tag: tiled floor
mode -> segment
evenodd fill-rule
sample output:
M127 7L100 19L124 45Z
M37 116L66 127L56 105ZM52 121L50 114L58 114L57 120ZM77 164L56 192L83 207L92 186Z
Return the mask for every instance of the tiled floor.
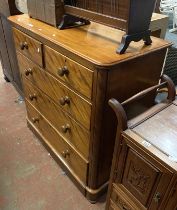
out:
M90 204L63 172L37 139L29 130L26 125L25 115L26 115L24 103L17 103L18 94L10 83L7 83L3 80L1 67L0 70L0 210L103 210L105 205L105 197L101 198L97 204Z

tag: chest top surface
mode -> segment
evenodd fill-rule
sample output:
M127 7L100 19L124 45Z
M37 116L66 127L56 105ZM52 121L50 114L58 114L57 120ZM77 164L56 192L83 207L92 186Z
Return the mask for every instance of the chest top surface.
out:
M170 105L157 113L148 119L134 127L127 130L125 133L132 137L131 133L132 134L135 134L141 138L141 142L145 141L143 142L149 143L159 150L161 152L169 157L169 159L173 161L176 165L177 167L177 100Z
M81 57L88 60L93 63L100 66L109 66L130 59L147 54L159 49L166 48L171 45L169 43L161 39L152 37L153 44L149 46L144 46L144 43L142 41L138 42L133 42L128 49L125 54L120 55L116 54L116 50L121 42L121 39L125 32L112 28L96 23L92 22L90 25L73 28L62 30L60 30L51 26L34 19L30 18L25 14L23 15L12 16L8 19L11 21L12 25L22 30L27 33L31 32L34 36L37 35L43 38L43 40L47 40L62 48L64 48L70 52L76 54Z

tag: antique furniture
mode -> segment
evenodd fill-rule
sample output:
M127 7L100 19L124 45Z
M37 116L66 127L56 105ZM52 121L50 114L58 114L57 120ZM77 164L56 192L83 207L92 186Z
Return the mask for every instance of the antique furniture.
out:
M157 84L162 70L164 60L169 43L161 39L152 37L153 44L144 48L143 41L131 44L126 54L121 55L114 53L117 46L117 41L121 41L123 32L97 23L93 23L79 27L66 30L59 30L51 26L37 20L31 18L27 15L14 16L9 18L13 26L14 38L21 75L22 75L28 116L27 120L29 126L42 140L54 154L60 164L88 199L92 201L96 201L97 197L105 191L107 187L109 177L115 138L116 124L116 120L112 114L107 102L111 97L115 97L122 101L136 93L150 86Z
M12 33L11 26L8 20L7 21L7 17L11 15L20 14L20 13L17 9L15 4L15 0L1 0L0 3L0 47L1 61L5 80L10 81L16 88L21 95L22 95L22 88L19 71L14 44L13 39Z
M27 0L28 10L28 14L29 12L30 17L40 20L56 27L60 24L62 20L62 16L64 15L64 11L63 2L60 0Z
M139 41L143 38L145 45L150 45L151 43L149 26L156 1L154 0L145 0L141 1L135 0L110 0L112 1L105 0L101 0L97 1L89 0L79 1L81 0L77 0L73 1L64 1L65 5L65 11L66 15L70 15L79 17L84 18L116 28L125 31L125 33L122 38L121 44L117 50L117 52L121 54L125 52L129 45L131 41ZM64 22L59 28L65 27Z
M83 23L88 24L90 20L123 30L126 34L123 35L121 43L116 51L121 54L125 52L129 45L131 41L139 41L143 38L145 45L150 45L151 43L149 26L151 18L155 5L156 0L146 0L142 1L134 0L130 0L126 1L122 0L110 0L112 1L103 0L95 1L91 0L87 0L82 1L78 0L49 0L51 1L45 0L40 1L36 0L28 0L28 8L30 17L38 19L55 26L59 26L60 29L63 29L79 21Z
M167 27L168 29L168 23L169 19L168 16L162 14L154 13L153 13L150 25L151 35L154 36L159 37L163 39L165 38Z
M113 109L117 117L118 122L115 146L113 161L106 208L108 210L148 210L152 209L167 210L177 210L177 152L177 100L175 100L175 87L171 79L164 75L160 84L149 88L141 92L121 103L114 99L109 100L109 104ZM164 88L166 85L168 88L168 95L167 100L163 100L163 102L151 107L150 109L131 119L127 120L126 106L131 104L145 96L149 93L160 88Z

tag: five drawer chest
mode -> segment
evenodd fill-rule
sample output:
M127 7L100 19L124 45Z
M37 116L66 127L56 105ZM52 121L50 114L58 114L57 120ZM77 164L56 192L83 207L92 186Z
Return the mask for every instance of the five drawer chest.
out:
M164 60L169 43L158 38L152 37L153 42L152 45L144 47L143 42L136 43L132 43L126 53L122 55L116 54L117 45L120 41L124 32L95 23L85 26L64 30L60 30L39 21L31 18L27 15L18 15L9 18L13 27L13 33L24 91L27 111L27 121L30 128L42 141L51 152L62 167L81 191L90 201L95 202L100 195L106 190L108 183L115 139L116 127L116 120L112 111L108 105L108 101L112 96L121 101L150 86L157 84L163 67Z

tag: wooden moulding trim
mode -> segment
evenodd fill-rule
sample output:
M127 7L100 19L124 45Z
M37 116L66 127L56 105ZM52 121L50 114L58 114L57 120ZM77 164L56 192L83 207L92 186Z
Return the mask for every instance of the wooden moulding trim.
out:
M83 18L96 22L101 23L105 25L125 31L127 27L127 22L126 20L114 17L113 17L99 13L98 13L91 11L75 7L69 6L70 5L65 5L65 13L68 14L75 16L77 16L81 18Z
M107 189L109 181L105 183L97 189L92 189L86 186L79 178L74 172L74 171L70 169L70 168L63 160L54 148L51 147L50 144L44 136L40 133L38 129L36 129L34 125L32 123L27 116L27 124L29 128L38 138L48 151L51 152L52 157L56 160L57 164L58 162L59 164L63 170L67 170L68 174L67 174L70 178L76 185L83 195L84 193L85 197L87 194L87 197L90 201L91 202L95 203L101 194L102 195Z
M67 170L79 184L81 187L85 189L86 187L86 186L79 178L71 168L66 164L58 153L50 144L44 136L40 133L38 129L36 129L34 125L32 123L28 118L27 116L27 124L28 126L34 133L39 139L45 147L48 147L46 148L52 152L51 156L52 155L55 155L54 159L58 162L56 159L56 158L59 159L59 160L63 167L67 169Z
M138 117L141 117L136 121L135 122L136 118L134 118L134 122L130 120L129 122L128 120L129 129L131 129L132 131L133 133L134 131L132 129L136 127L144 122L158 113L162 111L168 107L172 104L174 103L172 102L168 102L170 103L163 104L162 106L158 106L158 104L148 110L144 113L139 115Z
M122 134L123 136L126 140L127 143L128 141L128 146L132 148L138 152L141 151L143 151L144 154L148 155L148 158L149 156L151 160L151 164L154 165L158 162L160 164L159 167L160 167L159 170L163 170L164 168L170 172L168 173L176 173L177 168L176 166L176 162L173 163L172 161L167 158L167 154L160 150L155 146L152 143L150 147L147 147L149 148L143 146L142 143L145 139L139 135L135 132L132 132L132 130L127 130L129 131L128 133L124 133ZM154 152L151 151L154 150ZM136 142L135 140L136 138Z
M110 63L101 64L89 58L84 55L80 54L76 54L76 52L63 46L64 45L60 45L54 41L45 36L44 36L33 31L28 28L22 27L24 26L17 24L14 20L10 19L13 17L10 17L9 20L10 21L12 26L24 33L30 36L38 41L42 42L42 44L46 45L52 48L65 56L75 61L77 61L77 59L84 61L82 62L78 62L82 65L83 65L92 70L96 69L95 68L104 69L107 67L108 67L122 63L126 61L132 60L138 57L144 56L153 52L157 52L156 51L165 49L165 50L173 44L171 43L165 43L163 46L157 47L156 48L146 52L141 52L143 53L133 55L130 57L122 59L119 61L117 61ZM90 68L90 63L92 64L93 62L93 68ZM68 53L70 53L70 56L68 57ZM74 58L73 56L74 54Z
M91 69L90 64L92 64L92 62L93 61L89 60L81 55L77 54L71 50L66 49L66 48L61 45L59 45L52 40L47 37L43 36L40 35L28 29L23 27L24 26L19 25L14 22L11 22L12 27L13 27L21 32L22 32L26 35L31 37L36 40L42 43L43 47L42 47L44 51L44 45L53 49L64 56L65 56L70 59L74 61L74 62L78 62L78 58L79 60L80 58L84 60L84 62L79 62L80 65L84 65L83 66L88 68L89 70L94 71L95 69L95 63L93 62L94 63L92 68ZM101 69L101 64L100 66L97 62L96 66L97 64ZM68 55L71 51L71 55L69 57ZM43 65L44 69L45 68L45 64L43 60L44 67ZM36 62L34 61L33 61L34 63ZM44 56L43 59L44 61ZM110 66L109 64L108 66ZM10 22L10 19L9 20ZM85 63L86 62L88 63Z
M99 197L103 195L104 192L106 192L109 184L109 182L106 182L97 189L92 189L88 187L86 187L86 198L92 203L96 203Z
M107 182L102 185L97 189L92 189L88 187L86 187L86 191L89 192L89 193L95 195L100 193L98 192L101 192L107 188L109 183L110 182Z

